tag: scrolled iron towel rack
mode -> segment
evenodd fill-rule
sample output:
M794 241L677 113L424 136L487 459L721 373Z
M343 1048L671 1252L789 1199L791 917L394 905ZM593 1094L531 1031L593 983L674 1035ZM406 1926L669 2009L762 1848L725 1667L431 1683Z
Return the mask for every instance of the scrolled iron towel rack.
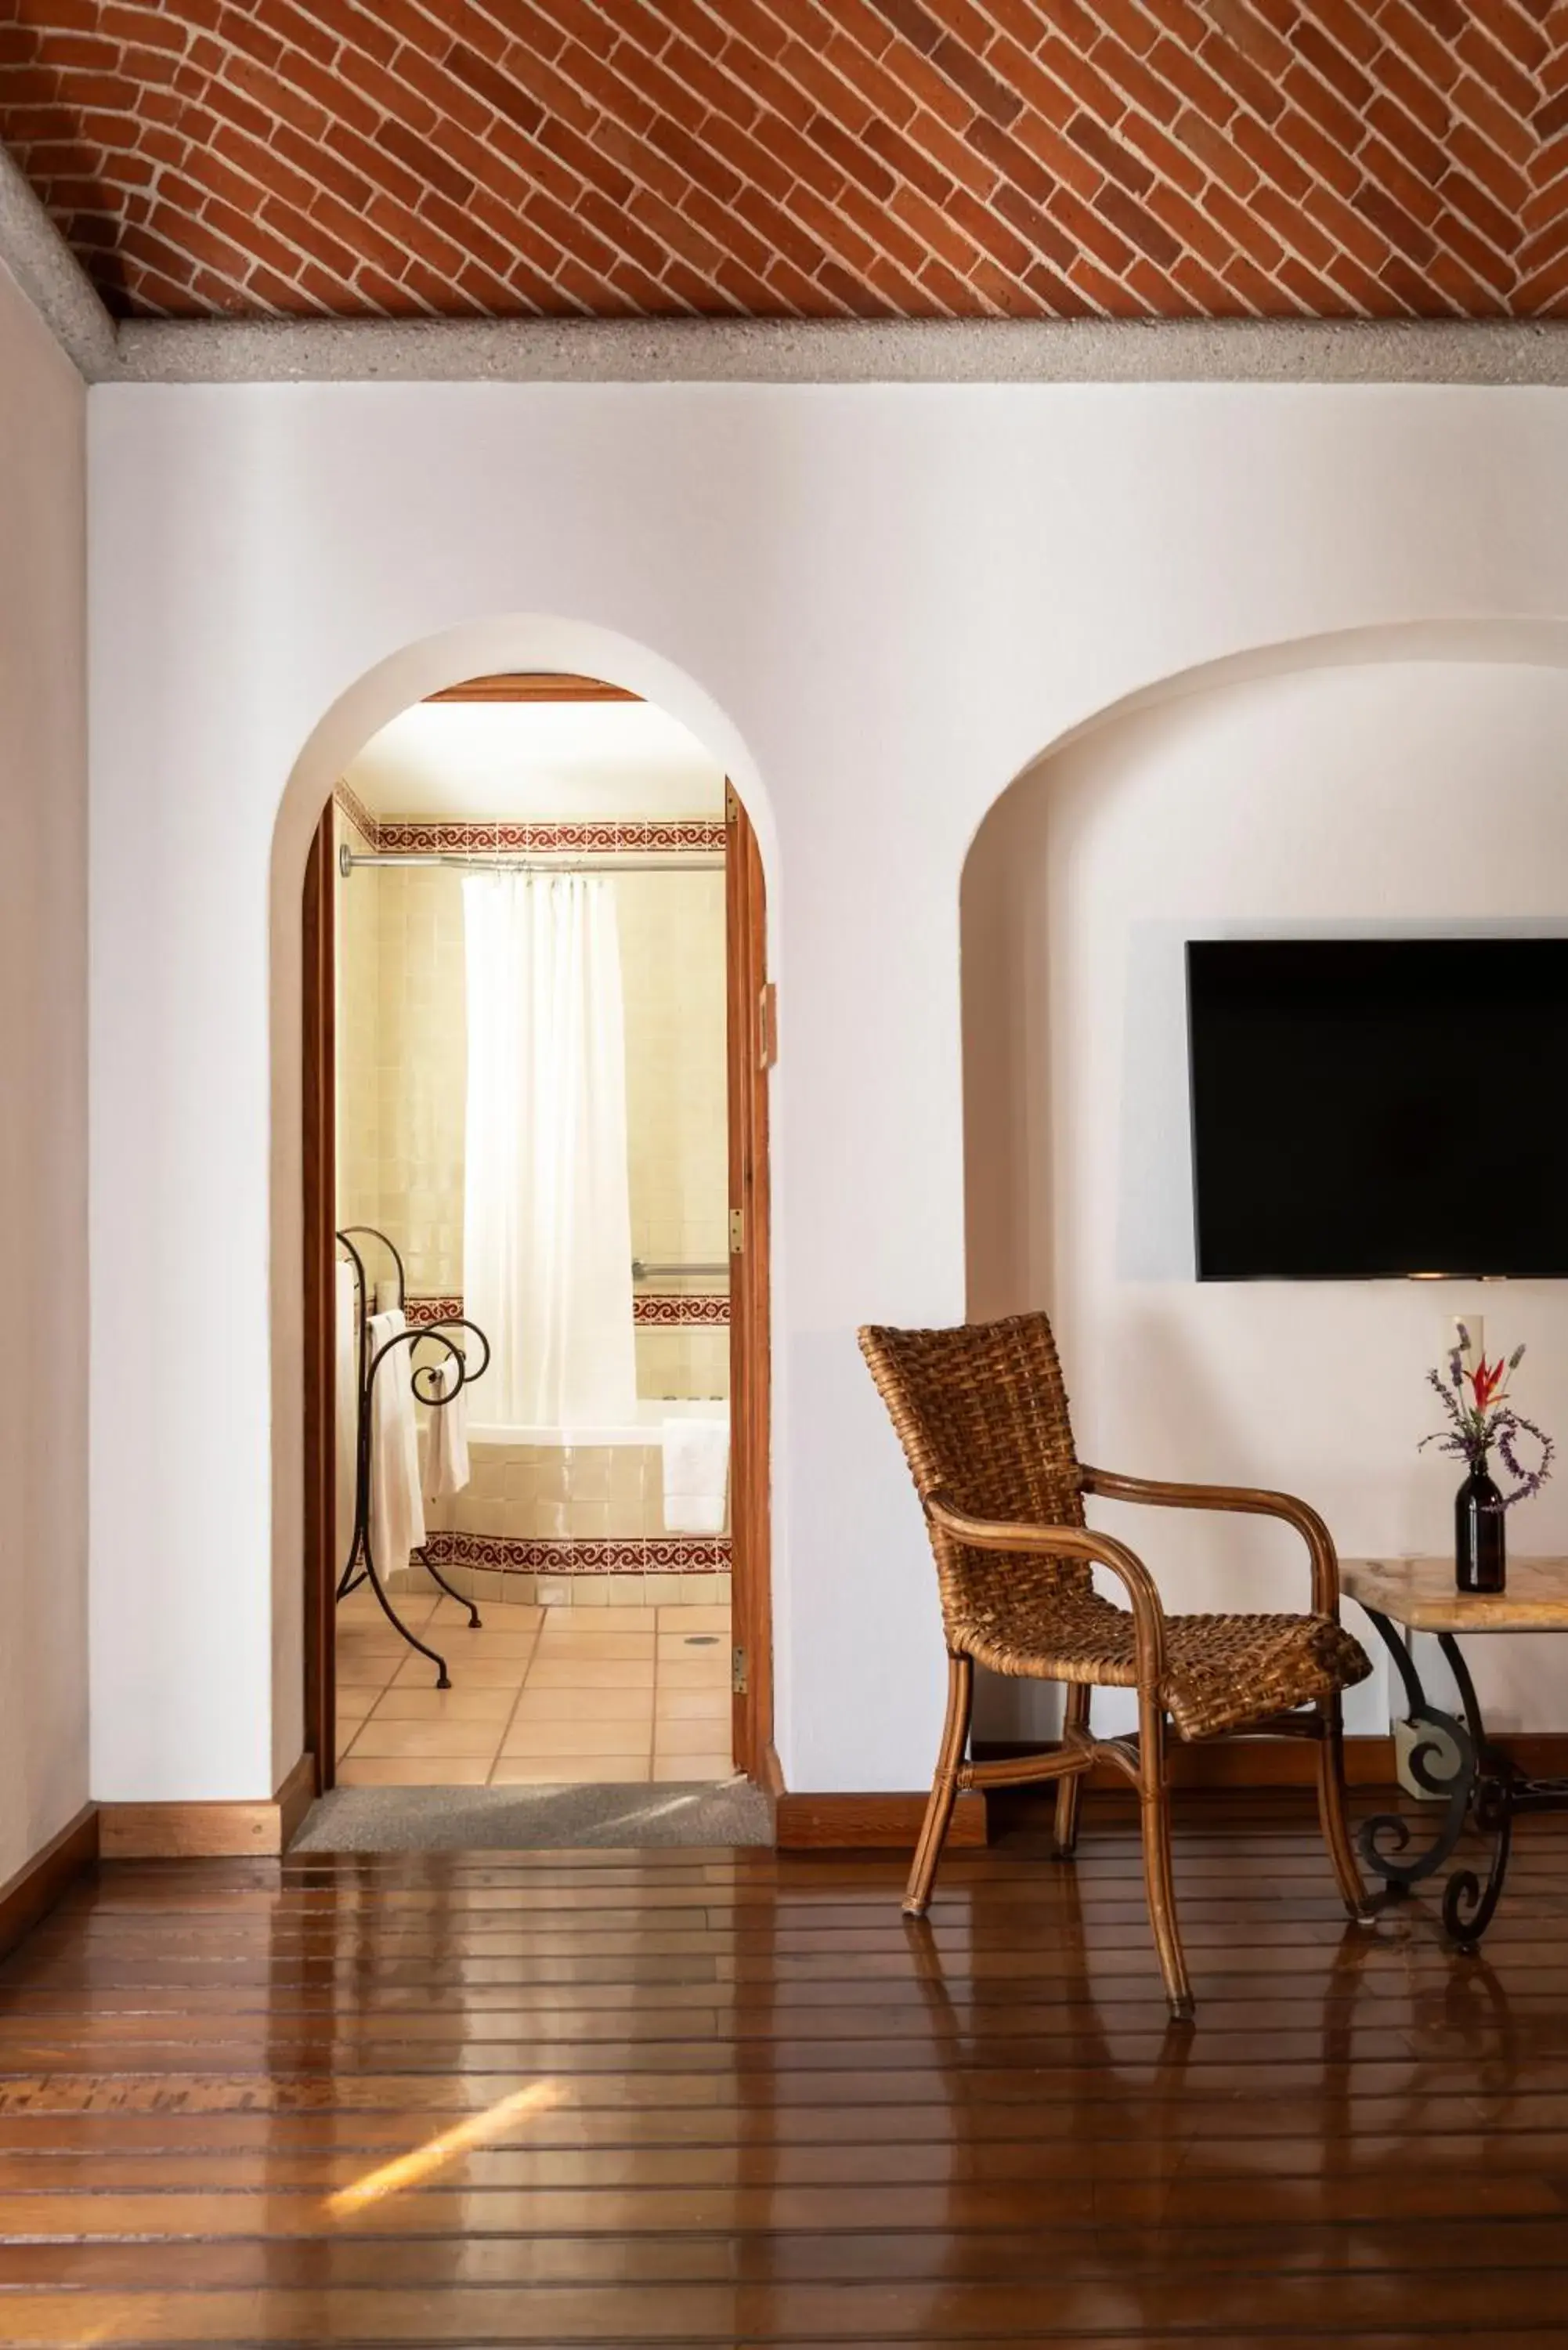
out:
M358 1409L354 1525L348 1556L341 1570L335 1596L339 1601L369 1581L382 1612L406 1643L437 1667L437 1689L452 1687L445 1659L416 1636L397 1612L376 1563L369 1525L371 1434L375 1380L389 1359L407 1346L410 1360L410 1378L416 1398L432 1409L447 1409L468 1384L483 1376L492 1357L487 1336L479 1325L461 1315L405 1328L375 1348L369 1333L373 1302L364 1255L355 1241L373 1240L386 1249L396 1270L398 1310L406 1310L406 1275L402 1257L389 1235L374 1227L357 1225L338 1230L335 1236L354 1270L358 1311ZM469 1628L480 1628L482 1620L472 1599L455 1590L422 1546L414 1552L439 1587L469 1610ZM451 1334L464 1330L478 1341L482 1359L471 1364L469 1351ZM437 1359L413 1360L415 1350L428 1342L442 1350ZM452 1365L458 1377L448 1385Z

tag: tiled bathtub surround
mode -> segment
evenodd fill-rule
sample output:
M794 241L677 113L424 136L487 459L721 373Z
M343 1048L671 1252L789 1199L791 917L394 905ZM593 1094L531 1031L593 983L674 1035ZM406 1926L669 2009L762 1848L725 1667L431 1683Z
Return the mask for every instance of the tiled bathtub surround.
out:
M722 1554L721 1565L685 1562L646 1572L625 1563L633 1545L595 1545L619 1561L588 1572L561 1571L556 1544L493 1544L484 1537L438 1536L427 1546L449 1584L476 1602L587 1607L729 1607L732 1595L728 1541L708 1545ZM421 1600L436 1598L438 1589L415 1561L405 1577L393 1579L393 1598L400 1611L405 1592ZM494 1560L515 1551L541 1557L537 1569Z
M499 1445L470 1440L470 1485L451 1499L426 1504L431 1555L440 1565L500 1569L509 1575L677 1577L726 1573L730 1565L729 1536L670 1534L664 1526L662 1452L657 1441L640 1445Z
M648 1536L664 1532L660 1452L658 1445L495 1445L470 1441L471 1482L447 1503L431 1505L437 1527L490 1535L572 1537Z
M680 1534L546 1536L493 1535L453 1530L432 1534L424 1547L436 1563L494 1567L504 1573L552 1574L712 1576L729 1571L731 1558L730 1536Z

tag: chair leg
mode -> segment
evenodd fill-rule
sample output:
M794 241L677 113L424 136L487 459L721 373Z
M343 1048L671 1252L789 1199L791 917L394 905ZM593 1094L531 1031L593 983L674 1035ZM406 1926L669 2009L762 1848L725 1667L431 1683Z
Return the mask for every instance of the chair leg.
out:
M1084 1782L1087 1772L1075 1772L1058 1782L1054 1819L1054 1841L1057 1856L1067 1859L1075 1854ZM1092 1689L1086 1684L1067 1684L1064 1706L1064 1731L1088 1731Z
M966 1752L972 1698L972 1662L968 1657L950 1655L947 1712L934 1779L914 1856L902 1907L904 1915L916 1918L924 1916L956 1799L958 1774Z
M1320 1701L1318 1710L1323 1728L1317 1747L1316 1775L1320 1824L1342 1898L1352 1919L1369 1918L1366 1889L1355 1861L1345 1814L1341 1703L1337 1696Z
M1170 1792L1167 1774L1165 1713L1157 1695L1140 1690L1140 1810L1146 1890L1150 1922L1172 2017L1182 2021L1193 2015L1194 2004L1179 1931L1173 1881L1170 1835Z

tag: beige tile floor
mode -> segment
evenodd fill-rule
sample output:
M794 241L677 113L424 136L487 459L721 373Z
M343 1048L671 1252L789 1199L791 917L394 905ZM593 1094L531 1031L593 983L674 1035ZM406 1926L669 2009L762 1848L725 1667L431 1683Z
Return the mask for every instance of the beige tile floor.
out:
M339 1605L337 1621L339 1786L624 1783L715 1780L731 1775L730 1614L724 1606L554 1608L481 1601L482 1629L469 1629L466 1610L446 1597L398 1598L404 1621L446 1656L453 1687L436 1690L433 1668L387 1624L371 1593L362 1589Z

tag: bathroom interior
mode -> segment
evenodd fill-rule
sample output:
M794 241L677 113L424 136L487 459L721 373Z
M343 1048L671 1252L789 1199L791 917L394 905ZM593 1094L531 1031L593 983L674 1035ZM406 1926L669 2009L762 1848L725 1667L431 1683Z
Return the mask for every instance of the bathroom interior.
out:
M649 702L579 680L477 681L409 708L369 741L334 795L337 1550L336 1781L340 1787L609 1787L720 1782L732 1776L728 1136L726 1096L725 776L684 727Z

